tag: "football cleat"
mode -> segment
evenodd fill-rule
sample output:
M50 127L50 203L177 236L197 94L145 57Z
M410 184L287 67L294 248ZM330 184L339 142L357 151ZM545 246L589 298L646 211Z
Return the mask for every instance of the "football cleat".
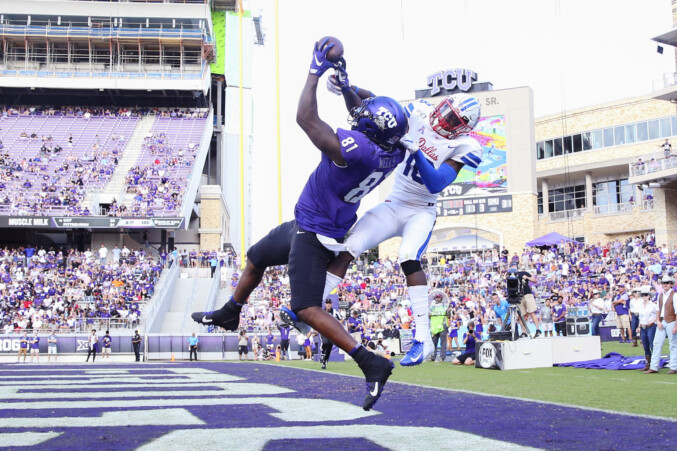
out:
M288 308L284 306L280 308L280 318L283 323L292 325L295 329L304 335L307 335L312 329L309 325L298 320L297 316L293 311Z
M382 393L384 387L394 368L394 363L386 358L374 354L369 351L369 354L359 366L365 375L366 383L366 389L367 393L363 405L363 410L368 411L376 404Z
M221 309L209 312L195 312L191 314L192 319L199 324L210 325L221 327L229 331L237 330L240 320L240 314L242 306L230 299Z
M400 361L400 366L415 366L424 362L425 360L430 359L434 351L434 344L430 341L423 342L417 340L413 340L411 349L406 354Z

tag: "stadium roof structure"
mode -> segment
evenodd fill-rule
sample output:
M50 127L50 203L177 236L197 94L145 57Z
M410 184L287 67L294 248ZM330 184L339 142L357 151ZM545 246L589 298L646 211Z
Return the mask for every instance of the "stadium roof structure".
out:
M676 28L651 39L659 43L672 46L677 48L677 28Z

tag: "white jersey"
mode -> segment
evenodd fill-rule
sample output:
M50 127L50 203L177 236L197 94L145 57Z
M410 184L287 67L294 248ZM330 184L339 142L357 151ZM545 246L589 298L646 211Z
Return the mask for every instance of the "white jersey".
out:
M435 108L424 100L417 100L404 107L409 119L409 131L406 137L413 140L431 163L437 168L446 160L451 159L474 169L480 164L483 153L483 149L479 142L470 136L464 135L451 139L447 139L437 134L430 125L429 118ZM388 198L409 204L433 206L436 202L438 194L431 194L422 182L414 161L413 155L409 155L395 170L395 180L392 192Z

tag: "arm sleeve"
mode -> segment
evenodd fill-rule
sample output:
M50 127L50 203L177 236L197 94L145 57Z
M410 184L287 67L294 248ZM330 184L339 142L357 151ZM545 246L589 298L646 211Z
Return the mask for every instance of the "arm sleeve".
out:
M437 194L445 188L456 179L457 175L456 171L449 164L443 163L441 164L439 169L435 169L433 165L425 157L420 150L413 155L416 162L416 166L423 182L426 187L431 194Z

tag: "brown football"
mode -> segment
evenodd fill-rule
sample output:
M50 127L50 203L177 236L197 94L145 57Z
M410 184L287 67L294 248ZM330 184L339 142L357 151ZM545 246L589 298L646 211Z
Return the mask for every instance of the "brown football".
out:
M343 56L344 48L342 42L338 39L334 37L330 36L326 36L321 38L318 42L322 43L326 39L328 40L326 45L334 44L334 47L329 51L327 55L327 59L333 63L337 62L339 58Z

